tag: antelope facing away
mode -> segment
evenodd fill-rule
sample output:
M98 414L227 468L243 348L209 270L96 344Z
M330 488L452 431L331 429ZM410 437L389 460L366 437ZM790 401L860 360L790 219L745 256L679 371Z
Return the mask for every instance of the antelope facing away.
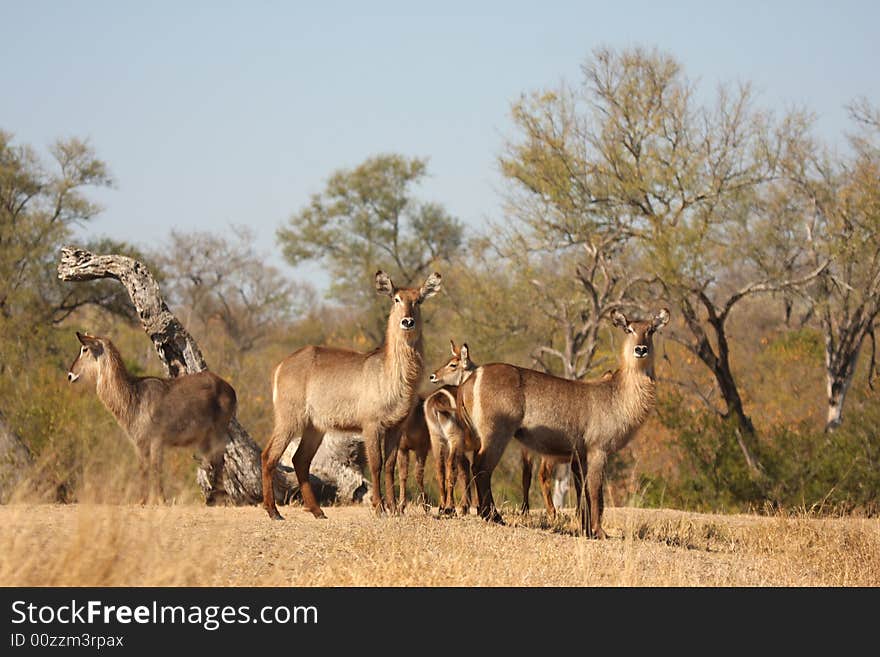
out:
M380 490L380 468L384 466L386 495L392 512L397 512L394 485L394 469L402 424L415 403L417 386L423 370L422 324L420 306L427 299L438 293L441 287L441 276L436 272L430 275L420 288L398 288L384 271L375 274L376 291L392 299L384 344L375 350L367 353L313 345L304 347L291 354L275 368L273 378L274 431L262 453L263 505L271 518L282 519L276 507L272 482L273 473L286 447L294 437L301 436L293 461L305 508L317 518L325 518L309 482L309 471L312 460L327 431L359 432L363 436L373 484L372 501L375 510L386 508Z
M194 447L211 467L211 489L205 502L210 505L216 504L225 493L216 489L222 475L225 449L228 439L228 426L235 413L237 401L234 389L223 379L209 371L183 375L176 378L136 377L129 374L117 349L108 338L86 335L77 332L76 336L81 344L80 352L69 368L68 379L72 384L82 380L94 381L99 398L134 444L140 462L143 488L142 503L153 499L164 500L161 478L163 447Z
M482 366L458 388L457 409L460 420L477 437L480 447L474 466L479 502L479 513L483 518L502 522L491 493L491 475L509 441L514 438L534 452L561 457L571 455L581 530L589 536L605 538L601 520L604 505L603 486L607 458L630 441L655 405L653 334L668 323L669 311L663 307L650 321L630 321L619 311L612 312L612 323L626 332L621 351L621 367L610 376L588 381L572 381L528 369L501 363Z
M441 514L454 514L454 490L456 475L460 476L463 486L463 493L460 513L467 514L469 510L471 479L470 464L464 452L477 449L468 433L463 430L455 414L457 387L468 378L477 367L470 359L467 343L457 347L451 339L452 358L430 375L430 382L443 384L427 397L423 405L425 419L435 460L438 483L440 491L439 509Z
M479 448L473 437L463 430L455 413L455 402L458 388L478 367L469 357L469 349L466 343L457 348L454 341L450 339L452 355L450 360L431 375L430 381L444 386L431 394L425 402L425 415L435 455L441 498L439 506L441 514L452 514L454 510L454 487L457 474L462 482L463 495L459 511L464 516L468 513L472 486L471 467L465 452L476 452ZM542 458L539 473L539 479L548 516L552 519L556 513L551 494L551 480L556 459L549 457ZM527 448L522 448L522 480L523 500L521 509L524 514L529 511L529 494L534 458Z

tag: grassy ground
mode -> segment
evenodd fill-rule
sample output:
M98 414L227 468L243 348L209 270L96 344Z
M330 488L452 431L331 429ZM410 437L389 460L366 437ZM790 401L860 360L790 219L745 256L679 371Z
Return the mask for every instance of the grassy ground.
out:
M551 527L539 511L527 517L507 512L509 526L491 526L475 517L441 519L412 508L402 517L376 517L365 507L333 507L326 510L330 520L317 521L297 507L285 508L286 522L271 522L260 508L210 508L194 505L155 507L95 505L21 505L0 506L0 585L7 586L247 586L880 586L880 520L707 515L664 510L608 508L604 524L611 538L601 542L575 537L571 513Z

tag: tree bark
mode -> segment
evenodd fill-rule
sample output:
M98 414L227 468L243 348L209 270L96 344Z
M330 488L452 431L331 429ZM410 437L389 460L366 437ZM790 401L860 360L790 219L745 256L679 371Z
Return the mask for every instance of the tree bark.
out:
M694 340L687 342L687 347L708 367L715 379L727 407L724 418L734 417L738 426L737 441L750 472L756 477L763 475L763 469L755 454L756 432L750 417L746 413L729 361L729 348L725 329L726 313L717 313L714 305L703 295L697 295L708 312L708 321L714 332L718 348L718 353L713 349L708 337L689 299L685 296L680 297L679 304L685 322L692 334Z
M825 428L825 432L832 432L842 424L844 403L854 377L860 349L860 344L858 349L845 354L840 353L836 354L837 358L826 357L826 371L827 413Z
M371 493L371 484L365 479L363 472L366 465L366 454L362 438L356 434L328 432L325 436L313 459L310 469L313 487L320 498L331 501L335 500L342 503L361 502ZM282 466L292 467L292 457L299 443L298 439L291 442L281 459Z
M141 262L123 255L97 255L76 247L63 247L57 269L60 280L75 282L109 278L119 281L127 290L145 331L151 340L169 376L174 377L209 369L197 343L175 316L170 311L160 293L158 284L150 272ZM222 481L218 483L231 503L238 505L256 504L262 501L261 466L261 449L234 417L229 427L229 441L226 448ZM277 499L292 500L299 488L296 478L289 469L276 468L274 482ZM197 481L206 498L210 492L210 473L200 464L197 473ZM334 465L332 459L321 471L330 479L334 472ZM349 476L348 465L339 464L339 471ZM336 486L326 485L320 489L335 490Z

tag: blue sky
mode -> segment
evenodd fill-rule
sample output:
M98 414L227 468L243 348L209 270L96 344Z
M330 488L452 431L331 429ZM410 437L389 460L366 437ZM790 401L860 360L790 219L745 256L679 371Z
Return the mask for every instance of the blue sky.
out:
M880 105L880 50L876 36L880 10L878 2L483 2L479 3L351 2L15 2L0 0L0 127L42 150L59 136L87 137L112 170L117 187L95 195L106 210L84 230L87 235L106 235L155 249L169 230L220 230L232 223L250 224L273 264L281 264L275 229L319 191L330 173L384 151L429 158L430 179L418 190L423 199L437 201L477 231L488 218L499 218L501 180L495 164L505 139L511 136L508 107L522 92L580 80L580 65L596 46L656 46L675 55L706 90L723 81L751 81L762 105L780 110L803 105L817 114L820 134L836 140L847 126L844 104L860 95ZM316 266L290 272L324 283Z

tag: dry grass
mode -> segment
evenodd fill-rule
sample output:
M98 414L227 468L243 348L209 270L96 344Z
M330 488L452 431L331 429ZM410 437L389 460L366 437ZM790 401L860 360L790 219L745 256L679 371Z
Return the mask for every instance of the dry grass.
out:
M157 507L94 505L22 505L0 507L0 586L17 586L679 586L880 586L880 520L706 515L664 510L613 508L607 511L605 526L612 538L602 543L574 537L570 517L550 527L538 512L526 518L509 513L510 526L491 526L476 518L441 519L410 509L404 517L377 517L364 507L328 508L329 521L317 521L297 508L288 508L286 522L272 522L260 508L209 508L193 505Z

